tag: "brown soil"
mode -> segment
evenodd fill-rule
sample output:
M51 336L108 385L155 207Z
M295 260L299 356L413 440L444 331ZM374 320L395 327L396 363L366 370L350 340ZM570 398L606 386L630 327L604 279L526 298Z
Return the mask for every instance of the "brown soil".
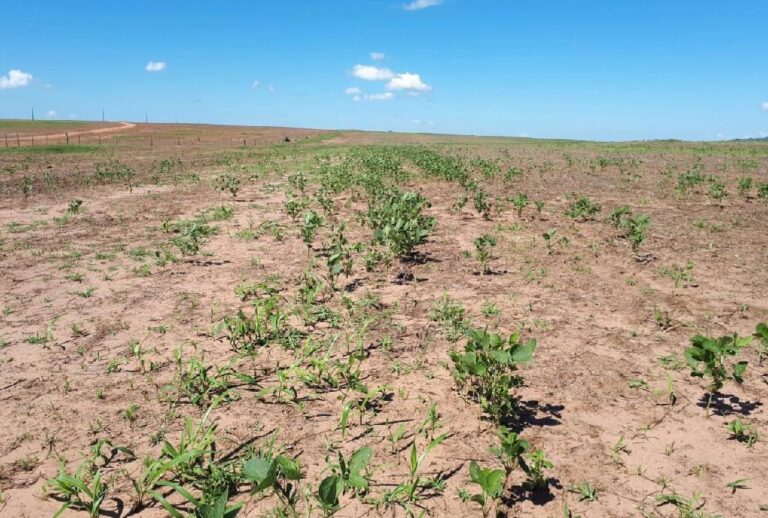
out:
M538 340L533 363L523 368L518 430L553 462L548 489L531 494L520 488L525 477L519 469L512 474L499 510L513 516L562 516L566 504L575 516L678 516L675 505L658 505L657 496L674 492L687 499L700 492L702 512L739 517L757 516L768 501L768 447L762 439L751 447L731 439L726 424L738 418L767 434L767 373L753 347L740 353L750 363L743 385L727 381L708 416L704 406L707 382L690 376L682 354L693 335L752 334L757 323L768 320L767 200L736 193L740 176L768 183L768 144L711 145L671 143L603 144L282 129L138 124L93 154L0 153L0 421L0 483L2 516L49 516L62 505L44 490L63 460L73 472L99 437L134 450L136 461L119 455L102 469L110 490L102 510L125 517L136 503L130 480L141 473L144 457L160 455L160 436L177 445L186 416L198 421L206 411L175 395L176 350L218 367L230 364L242 372L265 373L260 386L276 386L275 366L286 366L301 355L273 343L251 359L235 355L225 337L212 334L216 322L251 304L240 300L233 289L241 283L269 282L279 289L286 308L293 307L302 276L315 255L317 276L326 276L321 244L330 241L330 226L321 228L310 255L285 207L289 176L303 170L311 180L326 155L334 164L362 145L418 144L461 158L494 204L489 222L468 204L457 211L452 208L465 191L455 183L428 178L406 161L411 177L398 186L424 194L438 226L418 250L421 260L366 272L361 253L327 306L341 315L338 328L322 322L312 328L293 315L288 322L317 341L336 339L339 358L355 347L365 318L363 382L368 387L386 386L389 397L360 423L354 411L345 436L338 423L350 390L313 390L294 379L299 403L258 397L248 386L233 390L239 396L214 408L219 452L241 454L275 436L286 453L301 459L303 491L315 491L337 449L347 454L365 445L373 449L371 498L378 498L406 478L410 442L422 449L427 441L415 432L436 402L446 440L430 453L422 475L444 478L445 488L426 491L418 506L433 516L481 516L480 505L459 499L459 489L477 490L469 482L468 463L500 467L488 449L495 444L495 425L457 393L447 352L458 347L429 313L444 294L464 306L472 326ZM163 231L163 221L189 218L221 205L234 209L233 218L209 223L219 228L197 255L160 266L154 256L173 236ZM606 219L621 204L652 218L647 238L637 254ZM366 208L364 197L347 192L335 198L337 220L346 222L349 242L368 242L371 232L355 215ZM725 183L729 195L720 203L708 196L706 184L682 196L676 178L696 164ZM338 516L405 515L399 507L375 506L345 495ZM481 234L494 234L498 241L486 275L466 254ZM565 214L574 193L603 205L594 221L576 222ZM113 158L131 167L136 174L129 180L93 180L95 165ZM250 496L246 488L230 500L246 502L240 516L260 516L277 505L275 496ZM241 233L266 221L278 222L284 235L242 239ZM242 181L236 197L214 190L214 180L226 170ZM678 287L661 270L692 261L692 278ZM506 198L519 192L545 204L539 214L531 203L519 217ZM585 481L597 488L598 501L582 501L571 489ZM130 343L138 343L155 368L143 372ZM476 158L499 164L501 174L483 175ZM394 449L388 438L403 423L409 432ZM60 219L74 199L83 200L81 213ZM156 503L135 513L141 516L166 516ZM541 235L555 228L551 253ZM599 157L619 157L624 162L599 165ZM522 174L507 181L501 178L511 166ZM726 486L737 479L749 479L737 490ZM135 419L125 417L130 405L137 405ZM166 171L164 159L181 161ZM23 192L24 177L32 180L26 196Z

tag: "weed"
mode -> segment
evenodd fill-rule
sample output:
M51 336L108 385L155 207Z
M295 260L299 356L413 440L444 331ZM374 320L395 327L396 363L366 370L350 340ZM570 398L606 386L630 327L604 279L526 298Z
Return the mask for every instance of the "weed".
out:
M236 197L241 185L239 177L235 175L233 171L227 171L216 177L214 185L216 189L223 192L227 191L234 197Z
M726 425L731 434L731 438L744 443L751 447L759 440L759 436L754 426L745 424L741 419L735 419Z
M408 472L407 479L399 484L393 489L385 493L382 498L377 504L381 503L388 505L396 504L402 507L408 515L413 516L412 507L421 499L421 494L424 490L435 486L435 481L426 478L421 475L421 471L428 455L433 449L444 442L448 436L444 434L431 440L420 453L417 448L416 439L412 442L408 458Z
M693 281L693 277L692 273L695 265L690 259L685 265L674 264L667 267L663 267L660 271L660 275L663 277L667 277L673 279L675 283L675 288L679 288L682 284L688 285Z
M704 504L700 493L696 493L690 498L686 498L673 491L672 493L663 493L656 497L656 503L660 506L669 504L675 506L678 510L680 518L717 518L704 513L700 510Z
M441 297L432 307L429 314L429 318L434 321L441 323L449 341L455 342L465 333L467 325L465 321L465 308L459 303L450 298L447 294L443 294Z
M74 474L70 474L62 467L56 477L47 482L52 493L58 498L64 500L64 504L54 516L59 516L69 509L85 510L91 518L97 518L100 514L100 508L107 494L107 487L102 481L100 471L91 469L91 464L83 462Z
M138 405L131 403L122 413L123 418L131 425L138 419L138 415L139 407Z
M91 287L89 287L84 290L78 291L73 292L73 294L82 298L87 299L92 297L95 292L95 288Z
M739 489L747 489L748 487L745 483L751 479L746 478L742 479L739 479L726 484L727 488L731 489L733 495Z
M752 177L743 177L738 180L738 187L739 195L746 198L749 194L753 187L754 183Z
M597 489L588 481L584 481L578 485L572 487L568 489L568 491L579 495L579 500L593 502L598 501L599 498Z
M757 184L757 197L764 200L768 203L768 183L761 183Z

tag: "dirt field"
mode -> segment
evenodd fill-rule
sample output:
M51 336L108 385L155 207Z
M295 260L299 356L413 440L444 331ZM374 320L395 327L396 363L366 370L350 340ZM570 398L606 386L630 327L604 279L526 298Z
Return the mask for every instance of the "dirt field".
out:
M241 506L239 516L496 516L761 516L768 507L768 365L768 340L706 342L711 350L725 350L723 387L713 387L711 377L693 377L685 355L693 337L751 336L768 317L768 143L599 143L259 128L141 124L93 143L0 149L0 507L0 516L48 517L69 501L65 516L196 516L224 516L204 507L226 499ZM488 482L485 494L469 475L472 462L491 471L474 474ZM742 384L733 379L733 364L748 361ZM484 342L486 349L464 356L465 346ZM498 446L505 429L507 449Z

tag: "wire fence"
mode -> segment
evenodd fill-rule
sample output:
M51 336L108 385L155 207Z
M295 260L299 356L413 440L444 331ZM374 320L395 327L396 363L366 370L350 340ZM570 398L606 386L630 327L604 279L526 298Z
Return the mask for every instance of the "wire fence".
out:
M133 135L104 135L95 133L79 134L70 134L66 132L61 134L45 135L28 135L17 133L4 133L0 140L0 147L11 148L55 146L64 145L69 146L102 146L121 147L125 146L136 147L198 147L205 146L226 147L253 146L292 141L288 136L279 137L274 135L264 136L221 137Z

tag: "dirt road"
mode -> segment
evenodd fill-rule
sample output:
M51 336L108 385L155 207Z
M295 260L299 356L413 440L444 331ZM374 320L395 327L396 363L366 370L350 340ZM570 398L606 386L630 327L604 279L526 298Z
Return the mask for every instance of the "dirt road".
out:
M92 135L117 132L127 130L135 127L137 124L126 122L117 122L118 126L104 127L91 130L84 130L60 133L52 134L46 134L22 137L18 137L18 141L29 141L36 139L39 141L43 139L53 139L66 138L68 133L69 138L86 135Z

